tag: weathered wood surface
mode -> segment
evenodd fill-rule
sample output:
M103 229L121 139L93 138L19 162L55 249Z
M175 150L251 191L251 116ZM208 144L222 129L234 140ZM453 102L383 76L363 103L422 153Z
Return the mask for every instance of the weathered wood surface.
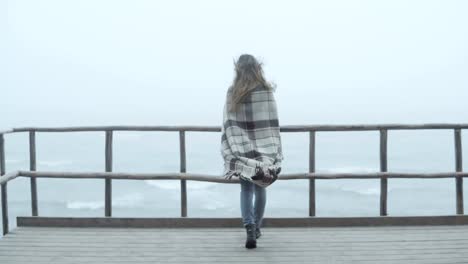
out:
M29 141L30 171L36 171L36 135L35 131L30 131L29 134ZM32 216L38 216L38 210L37 189L37 185L36 178L30 178L31 196L31 202Z
M222 178L221 175L213 175L190 173L141 173L119 172L68 172L46 171L12 171L0 178L0 184L3 184L19 176L26 177L51 178L58 178L81 179L88 178L97 179L101 178L133 180L187 180L202 181L224 183L239 183L238 178L229 180ZM279 180L312 179L369 179L394 178L425 178L430 179L445 178L468 177L468 172L451 172L429 173L411 173L385 172L367 173L299 173L281 174L278 179Z
M309 173L315 173L316 155L316 150L315 152L316 146L316 132L314 131L310 131L309 134ZM316 197L315 178L310 178L309 181L309 216L315 216L316 212ZM281 173L280 176L282 176Z
M112 172L113 158L113 132L111 131L106 131L105 136L105 171L108 172ZM110 178L106 178L105 181L105 215L110 217L112 214L112 183Z
M391 130L424 129L468 129L468 124L452 123L428 123L426 124L371 124L341 125L285 125L280 127L280 132L294 132L317 131L362 131L388 129ZM30 127L14 128L10 130L4 131L1 133L8 133L34 131L43 132L66 132L89 131L104 131L108 130L117 131L204 131L221 132L221 126L86 126L80 127L76 126L74 127Z
M387 172L387 141L388 135L387 130L383 129L380 132L380 171L383 172ZM387 201L388 185L388 181L386 177L382 177L380 181L380 215L383 216L387 215Z
M465 263L468 258L468 226L412 226L410 227L386 227L276 228L266 227L262 229L263 236L257 240L257 249L248 249L244 248L245 232L243 228L119 228L73 228L19 227L13 230L0 241L0 263L5 264L63 263L67 264L76 263L321 263L370 263L374 264L415 263Z
M6 130L2 130L0 131L0 135L11 133L15 132L12 130L14 129L10 129Z
M177 180L181 179L190 180L215 182L226 183L239 183L238 179L227 180L219 175L214 175L191 173L141 173L119 172L108 173L104 172L69 172L47 171L19 171L19 176L30 177L53 178L105 178L133 180ZM298 173L280 174L277 180L311 179L313 178L318 179L379 179L384 177L389 178L445 178L468 177L468 172L449 172L427 173L380 172L370 173L364 172L362 173L318 173Z
M17 216L17 225L21 227L25 226L36 227L146 227L165 227L169 228L182 227L236 227L241 226L242 221L241 217L219 218L202 217L204 218L188 217L139 218L105 217L45 217ZM359 217L267 217L262 220L265 227L326 227L349 226L382 226L429 225L468 225L468 216L464 215L444 215L440 216L391 216Z
M5 154L4 135L0 133L0 183L2 183L0 189L1 187L1 197L2 219L2 232L4 236L8 231L9 227L8 218L8 207L7 184L8 180L12 179L17 176L13 174L7 175L5 175L6 170L5 165Z
M219 175L213 175L190 173L138 173L116 172L68 172L46 171L14 171L6 174L0 178L0 185L12 180L17 177L59 178L80 179L88 178L97 179L103 179L107 178L114 179L137 180L178 180L183 179L187 180L202 181L224 183L239 183L238 178L229 180L223 178ZM445 178L468 177L468 172L453 172L431 173L409 173L387 172L377 172L375 173L299 173L281 174L278 179L279 180L312 179L379 179L383 177L390 178L441 178Z
M185 135L185 131L181 131L179 132L180 158L180 172L182 173L186 173L186 150ZM187 214L187 180L184 179L180 181L181 191L181 216L186 218Z
M455 129L454 133L455 139L454 137L455 147L455 169L458 173L459 172L463 171L462 150L461 130L459 129ZM460 214L464 214L463 195L463 178L461 177L457 177L456 180L456 201L457 213Z
M17 177L19 177L19 172L17 171L13 171L8 173L7 173L1 176L0 179L0 183L2 186L6 184L8 182L16 178Z

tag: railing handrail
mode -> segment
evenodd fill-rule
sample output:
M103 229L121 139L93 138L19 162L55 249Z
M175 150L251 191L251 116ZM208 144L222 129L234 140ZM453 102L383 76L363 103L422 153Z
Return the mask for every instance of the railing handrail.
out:
M0 178L0 184L4 184L18 177L41 178L57 178L80 179L109 179L132 180L187 180L220 183L239 183L239 179L224 179L219 175L215 175L192 173L142 173L120 172L70 172L48 171L21 171L9 172ZM468 172L454 172L420 173L396 172L377 172L335 173L331 172L325 173L297 173L281 174L277 180L316 179L371 179L394 178L408 178L434 179L445 178L468 177Z
M221 126L75 126L73 127L30 127L16 128L0 131L0 176L2 204L3 231L5 235L8 231L7 182L19 176L29 177L31 181L31 207L33 216L38 216L36 178L100 178L105 179L105 216L112 216L112 179L151 180L180 180L181 186L181 217L187 217L187 180L208 181L222 183L236 183L239 179L233 180L223 179L220 175L212 176L204 174L186 173L186 164L185 131L221 132ZM348 125L286 125L280 126L280 132L309 132L309 170L305 173L281 174L280 180L309 179L309 216L315 216L315 179L380 179L380 216L387 216L387 195L388 187L387 182L388 178L455 178L456 188L456 214L464 214L463 197L463 178L468 177L468 173L463 172L461 130L468 129L468 124L444 123L429 123L425 124L370 124ZM387 172L387 146L388 130L416 130L418 129L449 129L454 130L455 168L453 172L421 173ZM180 151L180 173L134 173L112 172L113 162L113 131L174 131L179 132ZM105 132L105 172L56 172L36 171L36 132L86 132L89 131ZM316 132L325 132L340 131L378 131L380 136L380 172L354 173L317 173L315 167L316 155L315 150ZM18 132L29 132L29 151L30 167L29 171L20 171L5 173L4 134L15 133Z
M318 125L284 125L280 126L280 132L296 132L319 131L355 131L378 130L407 130L430 129L468 129L468 123L463 124L453 123L431 123L409 124L402 124L395 123L391 124L364 124L350 125L346 124L326 125L316 124ZM14 128L2 131L0 131L0 134L6 134L20 132L28 132L32 131L41 132L81 132L104 131L179 131L220 132L222 127L218 126L183 126L179 125L153 126L135 126L115 125L113 126L78 126L56 127L26 127Z

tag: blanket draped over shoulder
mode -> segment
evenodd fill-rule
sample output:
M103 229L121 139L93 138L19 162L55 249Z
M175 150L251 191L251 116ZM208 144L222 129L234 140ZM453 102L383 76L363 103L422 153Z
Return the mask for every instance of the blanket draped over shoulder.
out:
M229 179L232 177L240 177L261 186L266 186L260 181L254 180L250 178L256 175L256 170L257 166L261 167L265 172L268 169L280 169L283 158L277 107L273 92L261 85L259 85L248 94L238 103L236 111L232 112L228 111L230 104L228 98L230 95L230 89L228 91L224 108L221 143L221 151L224 161L224 178Z

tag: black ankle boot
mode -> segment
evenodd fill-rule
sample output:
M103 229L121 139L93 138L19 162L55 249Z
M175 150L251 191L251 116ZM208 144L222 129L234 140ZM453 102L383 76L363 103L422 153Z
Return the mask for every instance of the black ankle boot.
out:
M247 237L245 245L246 248L256 248L256 228L255 224L248 224L244 227L246 228Z
M258 239L262 234L259 227L256 227L256 231L255 229L256 233L256 238Z

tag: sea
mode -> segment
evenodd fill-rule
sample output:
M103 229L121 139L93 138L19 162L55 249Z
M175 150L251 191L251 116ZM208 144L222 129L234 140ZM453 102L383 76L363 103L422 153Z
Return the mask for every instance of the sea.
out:
M454 130L393 130L388 132L388 172L455 172ZM179 132L115 131L113 142L113 172L138 172L171 173L180 171L179 142ZM99 172L105 169L104 153L105 145L105 132L38 132L36 136L37 170L42 171ZM379 172L379 131L353 131L349 132L316 132L316 172ZM180 217L180 180L112 180L112 215L116 217ZM75 217L103 217L105 181L101 179L62 179L38 178L37 182L38 210L40 216ZM455 179L388 179L388 216L429 215L450 215L456 213L455 200ZM379 216L380 179L317 179L316 184L316 217ZM240 185L194 181L187 181L188 217L241 217L240 206ZM267 202L264 217L308 217L308 179L298 180L279 180L267 188ZM220 149L221 132L186 132L187 172L205 174L215 177L221 177L223 165ZM283 132L282 139L284 160L282 166L282 174L308 172L309 136L307 132ZM8 204L10 229L16 228L16 216L31 216L30 178L20 177L8 183ZM5 134L6 171L29 170L29 158L28 133ZM463 150L468 149L467 140L462 141ZM466 138L468 132L462 131L462 138ZM463 202L468 203L466 193ZM464 168L468 165L465 157ZM464 181L464 190L468 186Z

